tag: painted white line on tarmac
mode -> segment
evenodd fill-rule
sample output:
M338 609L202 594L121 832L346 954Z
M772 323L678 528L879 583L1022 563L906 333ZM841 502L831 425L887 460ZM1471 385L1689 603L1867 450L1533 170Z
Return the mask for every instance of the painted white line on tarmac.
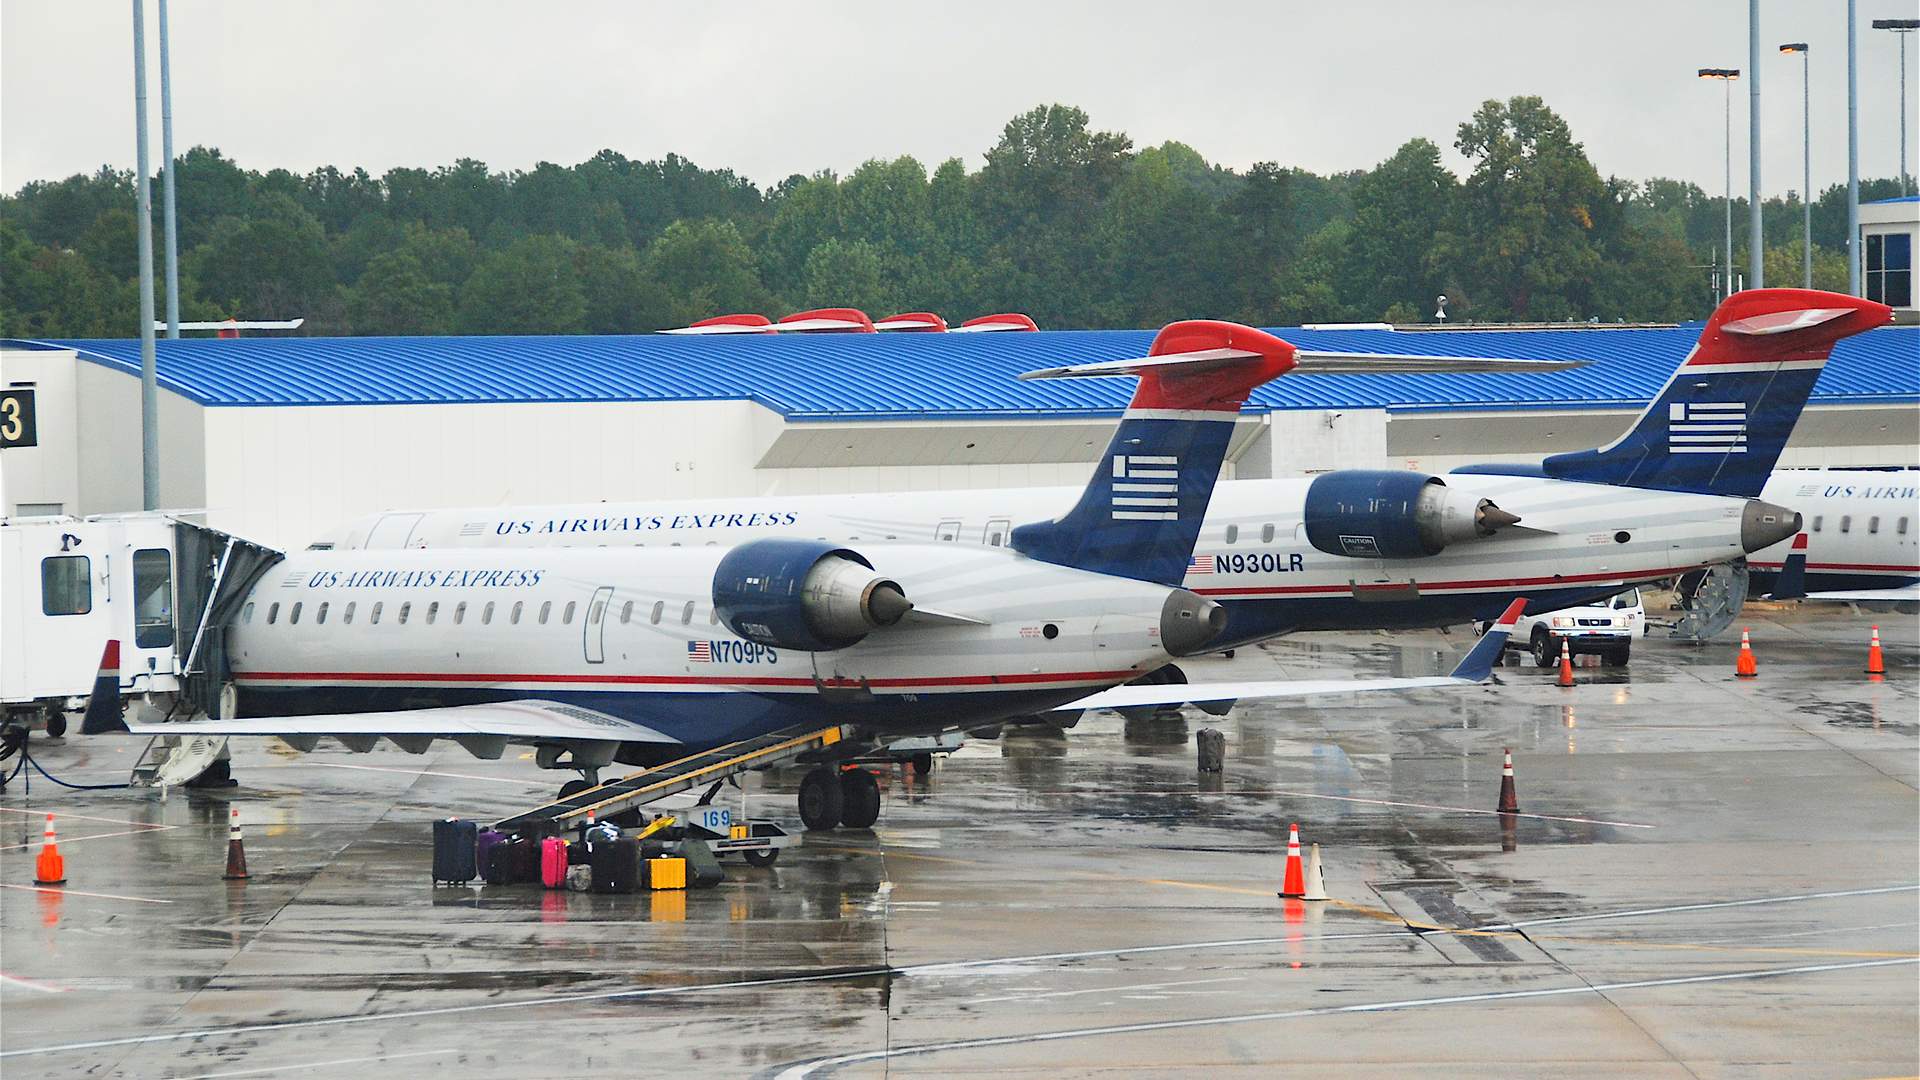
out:
M1274 789L1230 789L1217 792L1176 789L1141 789L1125 791L1103 790L1097 792L1071 791L1036 792L1032 794L1058 796L1093 795L1108 796L1120 794L1176 796L1265 795L1334 801L1370 805L1421 809L1486 816L1501 816L1640 829L1653 829L1659 827L1653 824L1523 812L1512 813L1476 808Z
M1807 901L1920 891L1920 884L1802 894L1731 901L1709 902L1612 912L1550 917L1491 924L1472 928L1478 930L1502 930L1563 923L1632 918L1642 916L1789 903Z
M53 985L13 976L0 972L0 985L13 986L41 993L56 994L70 992L72 988Z
M156 904L173 904L172 900L148 898L92 892L70 889L63 886L57 887L49 887L8 883L0 883L0 888L4 888L60 895L70 895Z
M178 826L162 825L160 826L144 826L139 828L105 833L57 838L56 842L60 845L70 845L89 840L146 834L151 832L172 830ZM9 851L27 849L38 845L42 841L34 841L29 843L0 846L0 851Z
M261 1068L213 1073L198 1074L185 1080L215 1080L226 1078L267 1074L351 1064L383 1062L430 1056L440 1056L457 1053L455 1049L441 1049L366 1057L360 1057L294 1064L287 1064Z
M1482 1003L1570 995L1600 994L1639 989L1822 973L1905 964L1920 964L1920 957L1806 966L1780 969L1760 969L1702 975L1525 990L1504 991L1293 1010L1096 1027L898 1047L814 1060L793 1065L776 1074L778 1080L800 1080L823 1070L834 1070L846 1065L959 1050L1047 1042L1090 1037L1361 1013L1396 1011L1443 1005Z
M1412 931L1405 929L1310 936L1296 932L1278 936L1097 949L923 964L896 968L878 967L717 983L632 989L420 1009L148 1034L0 1051L0 1059L14 1057L277 1031L361 1024L613 1000L677 996L688 994L897 976L949 974L1028 963L1283 944L1405 937ZM1919 884L1848 891L1678 906L1671 908L1553 918L1497 926L1431 930L1418 933L1463 933L1569 920L1609 918L1668 911L1689 911L1920 890ZM1910 961L1903 959L1868 962L1865 966Z
M24 809L0 806L0 812L14 813L37 818L51 812L59 819L69 819L95 821L107 823L131 825L146 829L166 829L175 827L167 824L146 823L125 819L121 819L74 813L58 810L49 811L45 810Z

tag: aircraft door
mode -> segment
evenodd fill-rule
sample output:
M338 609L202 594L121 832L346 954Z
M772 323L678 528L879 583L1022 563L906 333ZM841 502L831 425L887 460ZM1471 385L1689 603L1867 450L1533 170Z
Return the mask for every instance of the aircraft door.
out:
M614 590L609 586L603 586L596 589L588 606L583 628L583 647L586 662L593 664L604 663L604 629L608 607Z
M364 546L368 548L386 548L424 546L414 544L413 535L425 515L421 513L401 513L383 515L370 532Z
M986 546L995 547L1004 546L1008 541L1011 528L1010 519L999 518L989 520L983 531L983 542Z
M939 542L952 542L958 540L962 526L961 522L957 520L948 520L937 523L935 540Z

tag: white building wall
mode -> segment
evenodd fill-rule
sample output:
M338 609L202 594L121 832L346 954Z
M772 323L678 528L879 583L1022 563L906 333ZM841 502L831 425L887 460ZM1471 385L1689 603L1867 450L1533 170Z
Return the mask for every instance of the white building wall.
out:
M1236 477L1249 479L1296 477L1340 469L1376 469L1385 466L1387 450L1387 413L1379 409L1354 409L1346 410L1282 410L1266 414L1266 429L1236 460Z
M72 351L34 350L0 350L0 387L31 386L34 392L38 445L0 450L0 515L19 514L22 506L44 510L56 506L64 513L74 512L80 500L77 424L77 391Z

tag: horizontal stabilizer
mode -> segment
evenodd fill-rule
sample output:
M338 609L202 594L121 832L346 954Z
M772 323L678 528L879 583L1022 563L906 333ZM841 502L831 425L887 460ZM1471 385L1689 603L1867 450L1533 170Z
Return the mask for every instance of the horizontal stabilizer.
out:
M1431 373L1534 373L1566 370L1586 366L1589 360L1548 360L1491 358L1297 350L1295 374L1408 374Z

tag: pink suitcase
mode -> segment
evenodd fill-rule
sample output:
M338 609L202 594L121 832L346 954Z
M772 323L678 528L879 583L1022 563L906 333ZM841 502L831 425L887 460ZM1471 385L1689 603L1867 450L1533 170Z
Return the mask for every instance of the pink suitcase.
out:
M557 837L547 837L541 841L540 863L541 881L544 887L551 889L562 889L566 887L568 867L568 845L564 839Z

